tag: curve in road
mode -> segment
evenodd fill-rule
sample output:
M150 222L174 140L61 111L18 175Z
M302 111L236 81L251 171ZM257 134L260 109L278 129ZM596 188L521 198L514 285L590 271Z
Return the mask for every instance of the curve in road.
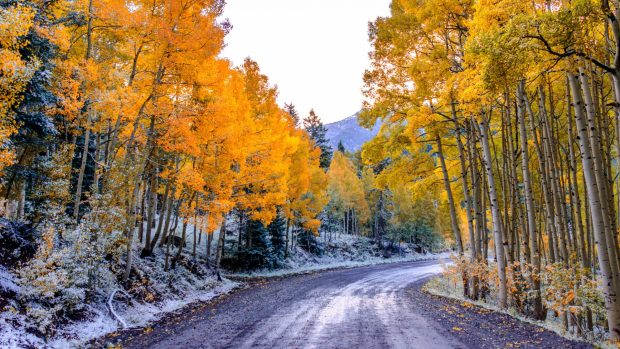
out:
M259 283L251 287L234 293L187 314L181 313L156 325L153 331L135 336L122 343L123 348L335 348L458 348L503 347L511 338L495 341L493 330L475 334L480 325L474 326L469 336L451 331L452 325L445 322L439 299L418 292L421 281L442 270L438 261L391 264L334 271ZM528 332L537 327L509 319L482 319L489 324L515 322L512 326L524 333L521 347L537 347L542 343L546 348L589 347L583 343L571 342L545 330L534 338ZM489 337L483 343L480 338Z

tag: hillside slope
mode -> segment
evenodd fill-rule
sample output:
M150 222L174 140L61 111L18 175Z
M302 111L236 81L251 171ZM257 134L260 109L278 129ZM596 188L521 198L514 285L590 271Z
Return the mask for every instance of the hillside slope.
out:
M361 149L362 145L374 137L379 131L381 124L378 120L372 130L361 127L358 123L357 117L358 113L356 114L337 122L331 123L326 125L328 130L327 134L330 144L335 151L340 140L342 142L346 150L353 152Z

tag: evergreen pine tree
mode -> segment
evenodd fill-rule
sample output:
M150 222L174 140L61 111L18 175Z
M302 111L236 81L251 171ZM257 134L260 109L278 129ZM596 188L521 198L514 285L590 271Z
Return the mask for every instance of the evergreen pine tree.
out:
M339 140L337 148L339 152L345 153L345 149L343 144L341 140Z
M298 127L300 122L300 117L298 113L294 104L290 103L285 103L284 108L284 109L292 118L296 127Z
M229 248L226 253L226 257L222 259L222 266L227 269L235 271L249 271L259 269L271 269L277 266L274 255L274 249L272 245L272 238L269 230L265 227L261 221L255 220L248 220L243 231L242 237L246 242L241 246L237 245L236 238L228 240L227 244Z
M21 58L26 62L37 61L39 66L22 93L21 102L13 107L10 113L13 124L18 125L19 131L12 136L9 143L1 145L12 148L17 156L15 163L4 170L3 182L5 198L13 198L19 195L19 182L23 181L23 185L27 186L28 201L32 199L30 195L32 186L39 184L46 179L46 175L37 164L48 160L47 151L59 133L48 110L58 102L57 96L52 92L51 83L54 67L54 60L58 54L58 49L49 38L35 28L48 25L53 21L52 15L45 9L52 6L55 1L49 1L43 5L33 2L23 2L24 6L31 8L36 14L34 21L36 25L32 27L24 38L25 45L20 49ZM12 7L16 2L8 1L0 4L1 8ZM73 23L68 18L68 22Z
M279 215L271 222L271 223L268 227L269 234L271 239L272 251L272 256L273 268L279 268L283 266L285 259L285 236L284 238L285 230L285 222L283 218Z
M246 246L238 257L240 264L244 269L249 270L272 267L272 246L268 231L265 227L262 222L254 220L250 220L247 224L246 232L249 236L250 246Z
M310 253L320 256L324 253L324 247L315 234L311 231L306 229L302 229L298 235L298 246L299 246Z
M331 162L332 154L332 149L328 142L326 135L327 129L322 122L313 109L311 109L309 116L303 119L303 124L305 129L318 147L321 149L320 164L321 168L327 170Z

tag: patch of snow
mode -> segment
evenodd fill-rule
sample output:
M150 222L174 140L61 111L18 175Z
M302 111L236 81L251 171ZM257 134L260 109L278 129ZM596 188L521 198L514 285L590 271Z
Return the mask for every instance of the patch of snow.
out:
M23 316L14 313L10 311L3 311L0 315L0 348L41 348L45 345L42 340L42 339L26 332L21 324L25 320Z
M213 288L201 290L201 289L192 290L182 295L172 296L172 295L160 302L152 303L138 303L123 310L114 309L127 325L127 328L136 328L145 327L158 320L166 314L180 309L190 304L197 302L206 302L220 295L228 293L240 286L240 283L225 279ZM47 344L52 348L76 348L80 347L85 343L93 339L104 336L122 329L121 324L113 318L105 307L94 310L97 314L94 319L84 322L77 322L64 327L56 337L56 339Z
M134 300L128 303L125 297L118 295L113 302L115 312L126 324L128 328L136 328L148 326L162 317L167 313L175 311L195 302L206 302L220 295L227 293L240 286L240 283L225 279L221 282L217 282L216 275L203 268L202 274L198 275L180 265L175 269L164 271L165 252L157 247L152 258L134 258L134 266L149 276L149 291L156 294L158 301L151 303ZM69 322L58 327L53 337L45 339L29 332L34 322L21 311L15 299L9 299L9 304L0 310L0 348L81 348L89 341L120 330L124 327L110 312L107 305L109 295L105 298L86 305L86 319ZM17 282L18 276L0 265L0 293L8 291L18 296L23 291ZM196 249L197 257L194 262L204 265L206 253L206 235L203 235ZM193 226L188 228L188 238L187 245L184 249L184 256L191 260L193 244ZM138 256L142 248L136 237L133 247L134 256ZM172 246L171 253L175 254L177 247ZM211 253L215 252L215 238Z
M325 252L321 257L312 254L297 246L287 260L284 268L273 270L260 270L247 273L240 273L230 274L228 276L243 280L255 278L276 277L308 273L333 269L351 268L383 264L436 259L449 259L452 252L420 254L413 252L408 244L402 244L403 254L386 258L378 255L381 251L372 239L348 234L336 234L330 242L320 241L327 245Z
M46 348L81 348L87 341L121 330L121 325L111 316L105 306L99 304L90 307L90 313L95 315L90 319L85 321L77 321L62 327L52 339L46 343L40 338L26 332L25 327L27 320L23 315L15 314L7 311L0 313L0 348L23 348L27 347ZM224 279L217 287L207 290L198 290L188 293L183 298L169 299L154 304L138 303L118 313L127 324L129 328L145 327L159 319L167 313L175 311L195 302L206 302L220 295L230 292L239 286L239 283Z
M2 266L0 266L0 290L10 291L11 292L15 293L19 293L20 289L20 286L16 284L15 280L16 281L14 276L7 269Z
M249 273L230 274L230 276L241 278L253 278L276 277L314 272L335 269L344 269L376 265L427 260L437 260L449 258L450 253L442 253L438 254L417 254L404 257L385 258L377 257L370 258L362 261L325 261L321 263L306 265L300 265L284 269L274 270L265 270Z
M124 319L128 324L129 327L144 327L160 318L165 314L175 311L195 302L206 302L220 295L228 293L241 285L239 283L225 279L221 284L212 289L203 291L198 290L187 294L181 298L176 298L167 299L162 302L154 304L142 304L131 308L125 312Z

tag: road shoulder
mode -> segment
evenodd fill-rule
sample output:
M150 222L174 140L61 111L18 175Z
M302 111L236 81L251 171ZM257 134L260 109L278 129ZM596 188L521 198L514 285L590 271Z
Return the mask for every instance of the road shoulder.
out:
M407 292L412 302L428 320L433 320L461 342L471 348L559 348L573 349L580 348L593 348L589 343L572 341L562 337L555 333L538 326L521 321L507 314L492 311L464 301L433 295L423 290L423 285L429 280L428 278L414 283L408 288Z

